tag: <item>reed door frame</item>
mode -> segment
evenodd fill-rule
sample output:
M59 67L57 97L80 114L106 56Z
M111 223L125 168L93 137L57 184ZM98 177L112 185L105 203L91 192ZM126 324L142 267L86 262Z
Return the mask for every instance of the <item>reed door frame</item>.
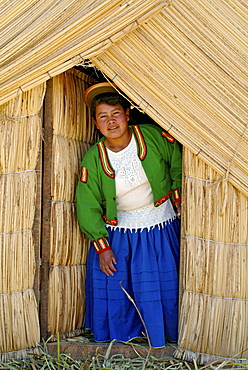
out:
M42 157L42 177L41 184L42 188L41 199L42 204L41 223L41 238L40 261L40 287L39 312L40 324L41 338L47 339L49 335L48 326L48 304L49 282L50 239L50 226L51 204L52 199L51 192L51 179L52 157L52 149L53 117L52 108L53 104L52 100L53 88L53 80L51 79L47 81L47 86L46 95L44 100L43 119L43 134Z

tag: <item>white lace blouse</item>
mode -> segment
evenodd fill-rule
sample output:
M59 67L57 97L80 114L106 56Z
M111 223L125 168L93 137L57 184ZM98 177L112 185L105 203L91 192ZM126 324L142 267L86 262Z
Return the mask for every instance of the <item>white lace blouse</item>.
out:
M117 228L106 224L107 227L115 228L136 229L150 228L156 225L160 225L175 218L175 214L170 199L160 206L154 208L152 191L148 180L137 153L137 147L134 135L132 138L128 146L119 152L113 152L107 148L107 152L112 166L115 171L116 191L116 197L118 216L117 214L118 224Z

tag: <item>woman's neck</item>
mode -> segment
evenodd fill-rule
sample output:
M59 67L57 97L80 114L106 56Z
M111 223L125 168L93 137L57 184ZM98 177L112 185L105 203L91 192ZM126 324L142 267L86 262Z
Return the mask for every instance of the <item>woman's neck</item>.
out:
M129 128L128 132L127 130L127 135L124 136L117 139L113 139L105 138L105 144L108 149L114 152L118 152L126 148L129 144L131 140L132 136L132 130Z

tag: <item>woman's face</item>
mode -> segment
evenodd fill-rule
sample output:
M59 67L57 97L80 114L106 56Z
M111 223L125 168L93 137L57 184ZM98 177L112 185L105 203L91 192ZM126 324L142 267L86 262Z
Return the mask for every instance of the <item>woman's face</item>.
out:
M125 112L123 107L119 104L115 105L109 105L104 103L100 103L96 108L96 115L95 122L96 126L104 136L108 139L119 139L126 136L129 132L128 126L129 116L129 108Z

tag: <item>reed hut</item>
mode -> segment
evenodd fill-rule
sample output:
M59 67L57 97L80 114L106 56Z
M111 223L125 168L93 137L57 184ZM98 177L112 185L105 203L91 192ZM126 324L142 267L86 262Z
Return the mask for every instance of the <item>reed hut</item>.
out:
M91 0L81 1L71 0L21 1L1 2L0 99L0 306L0 355L2 359L21 356L36 350L37 342L60 333L64 338L82 333L84 318L84 278L88 241L80 232L75 215L75 190L79 161L96 138L90 115L82 100L82 93L95 80L83 72L89 64L101 71L107 80L112 81L145 113L183 144L183 205L181 251L179 339L176 355L180 358L204 363L215 358L248 358L248 230L248 138L245 106L247 102L246 85L247 46L246 41L247 12L244 0Z

